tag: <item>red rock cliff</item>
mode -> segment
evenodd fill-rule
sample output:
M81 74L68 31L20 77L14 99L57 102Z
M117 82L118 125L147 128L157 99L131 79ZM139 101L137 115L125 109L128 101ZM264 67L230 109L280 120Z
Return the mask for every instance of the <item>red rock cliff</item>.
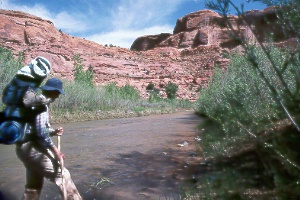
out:
M172 47L182 49L216 45L222 48L227 48L231 49L237 47L239 43L227 34L226 24L224 19L220 15L213 11L209 10L200 10L200 11L189 14L177 20L176 25L174 29L173 34L161 36L162 35L152 36L142 36L136 39L132 45L130 50L145 51L150 49L154 49L158 47ZM257 31L260 41L264 42L265 38L269 36L268 34L272 32L275 42L280 42L294 36L293 32L283 33L276 23L277 17L274 8L268 8L262 11L256 10L249 11L244 14L245 21L239 20L237 16L228 16L229 19L235 29L239 26L239 34L249 40L254 40L254 36L249 28L248 29L247 23L253 27ZM154 40L152 38L161 38Z

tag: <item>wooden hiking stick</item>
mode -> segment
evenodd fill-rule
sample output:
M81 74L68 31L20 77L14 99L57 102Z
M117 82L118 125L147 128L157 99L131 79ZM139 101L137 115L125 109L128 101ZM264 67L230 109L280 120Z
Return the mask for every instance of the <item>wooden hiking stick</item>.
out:
M58 147L57 147L60 152L61 150L61 135L58 135L57 138L57 143ZM63 171L64 166L64 162L62 158L61 163L62 161L61 166L61 170Z
M63 173L64 169L64 162L62 158L60 165L61 163L61 169L62 183L63 199L66 199L67 197L67 191L65 187L65 181ZM57 147L60 152L61 150L61 135L58 135L57 138Z
M61 151L61 135L59 135L58 134L57 139L58 150Z

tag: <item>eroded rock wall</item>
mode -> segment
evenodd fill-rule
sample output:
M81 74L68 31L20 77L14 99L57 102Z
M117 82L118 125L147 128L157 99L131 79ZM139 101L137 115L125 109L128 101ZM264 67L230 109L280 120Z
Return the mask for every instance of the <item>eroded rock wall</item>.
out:
M149 36L142 36L136 39L131 48L131 50L117 47L107 47L85 39L71 36L62 32L56 28L52 22L23 12L4 10L0 10L0 45L12 50L16 56L21 51L25 57L25 64L38 55L43 56L50 60L53 67L52 71L53 75L68 79L73 79L73 56L79 53L86 67L92 66L95 73L95 77L94 81L96 85L105 85L111 82L115 82L119 86L129 84L135 87L141 92L141 96L147 98L146 86L150 83L154 83L156 88L160 89L164 95L164 86L170 82L177 84L179 88L178 93L178 98L196 100L199 95L199 91L207 85L210 78L213 73L213 67L216 62L225 69L229 61L220 56L221 51L225 49L231 49L236 47L240 44L227 35L223 19L215 12L208 10L200 11L186 15L178 20L174 29L173 34L167 33ZM273 19L274 15L273 11L267 9L263 11L255 11L247 13L246 17L249 22L262 29L270 30L265 23L264 18ZM232 16L229 18L235 26L240 25L240 33L249 39L253 38L249 29L238 21L236 17ZM261 30L262 36L265 30Z

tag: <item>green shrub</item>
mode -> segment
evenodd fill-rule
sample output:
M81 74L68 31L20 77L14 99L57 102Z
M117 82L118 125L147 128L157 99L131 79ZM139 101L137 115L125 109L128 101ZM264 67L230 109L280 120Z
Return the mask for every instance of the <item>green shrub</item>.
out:
M146 90L153 90L155 86L152 82L150 83L146 86Z
M155 87L155 86L152 82L148 84L146 88L146 90L149 94L150 92L150 95L148 99L151 102L157 101L161 101L162 99L159 95L160 91L159 89Z
M120 87L119 91L120 91L121 96L125 99L136 100L140 99L140 96L139 91L132 86L128 85L130 84L125 84L127 85Z
M93 80L94 76L93 67L91 66L89 66L88 70L84 71L84 67L83 60L80 56L81 55L74 55L73 59L74 63L74 78L75 82L81 82L81 84L87 84L89 86L94 86Z
M150 91L150 95L148 99L150 102L159 101L160 101L164 98L161 98L159 92L160 94L160 90L158 88L154 88L152 89L154 90Z
M2 92L4 88L16 74L19 69L23 66L22 62L24 59L23 55L21 54L20 53L16 59L15 59L12 51L7 49L3 47L0 47L0 92L0 99L2 99ZM0 100L0 108L2 109L4 105L2 104L2 100Z
M128 84L127 84L124 86L120 87L116 86L116 83L111 83L105 86L104 85L105 94L108 96L112 97L116 99L124 99L137 100L140 98L139 91L137 90L133 87Z
M178 90L178 86L174 83L170 82L166 85L165 89L167 97L167 98L171 99L175 99L176 98L176 94Z

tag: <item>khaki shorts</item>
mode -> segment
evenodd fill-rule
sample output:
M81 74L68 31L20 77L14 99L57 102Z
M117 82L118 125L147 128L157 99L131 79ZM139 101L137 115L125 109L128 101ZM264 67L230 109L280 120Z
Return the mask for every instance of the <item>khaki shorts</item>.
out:
M51 154L52 153L41 149L38 145L32 142L27 142L20 145L16 145L16 153L18 157L23 163L26 168L26 188L40 190L42 189L43 183L44 178L46 178L57 185L64 200L66 199L71 200L80 200L82 199L76 187L71 178L69 171L64 167L62 173L57 162Z

